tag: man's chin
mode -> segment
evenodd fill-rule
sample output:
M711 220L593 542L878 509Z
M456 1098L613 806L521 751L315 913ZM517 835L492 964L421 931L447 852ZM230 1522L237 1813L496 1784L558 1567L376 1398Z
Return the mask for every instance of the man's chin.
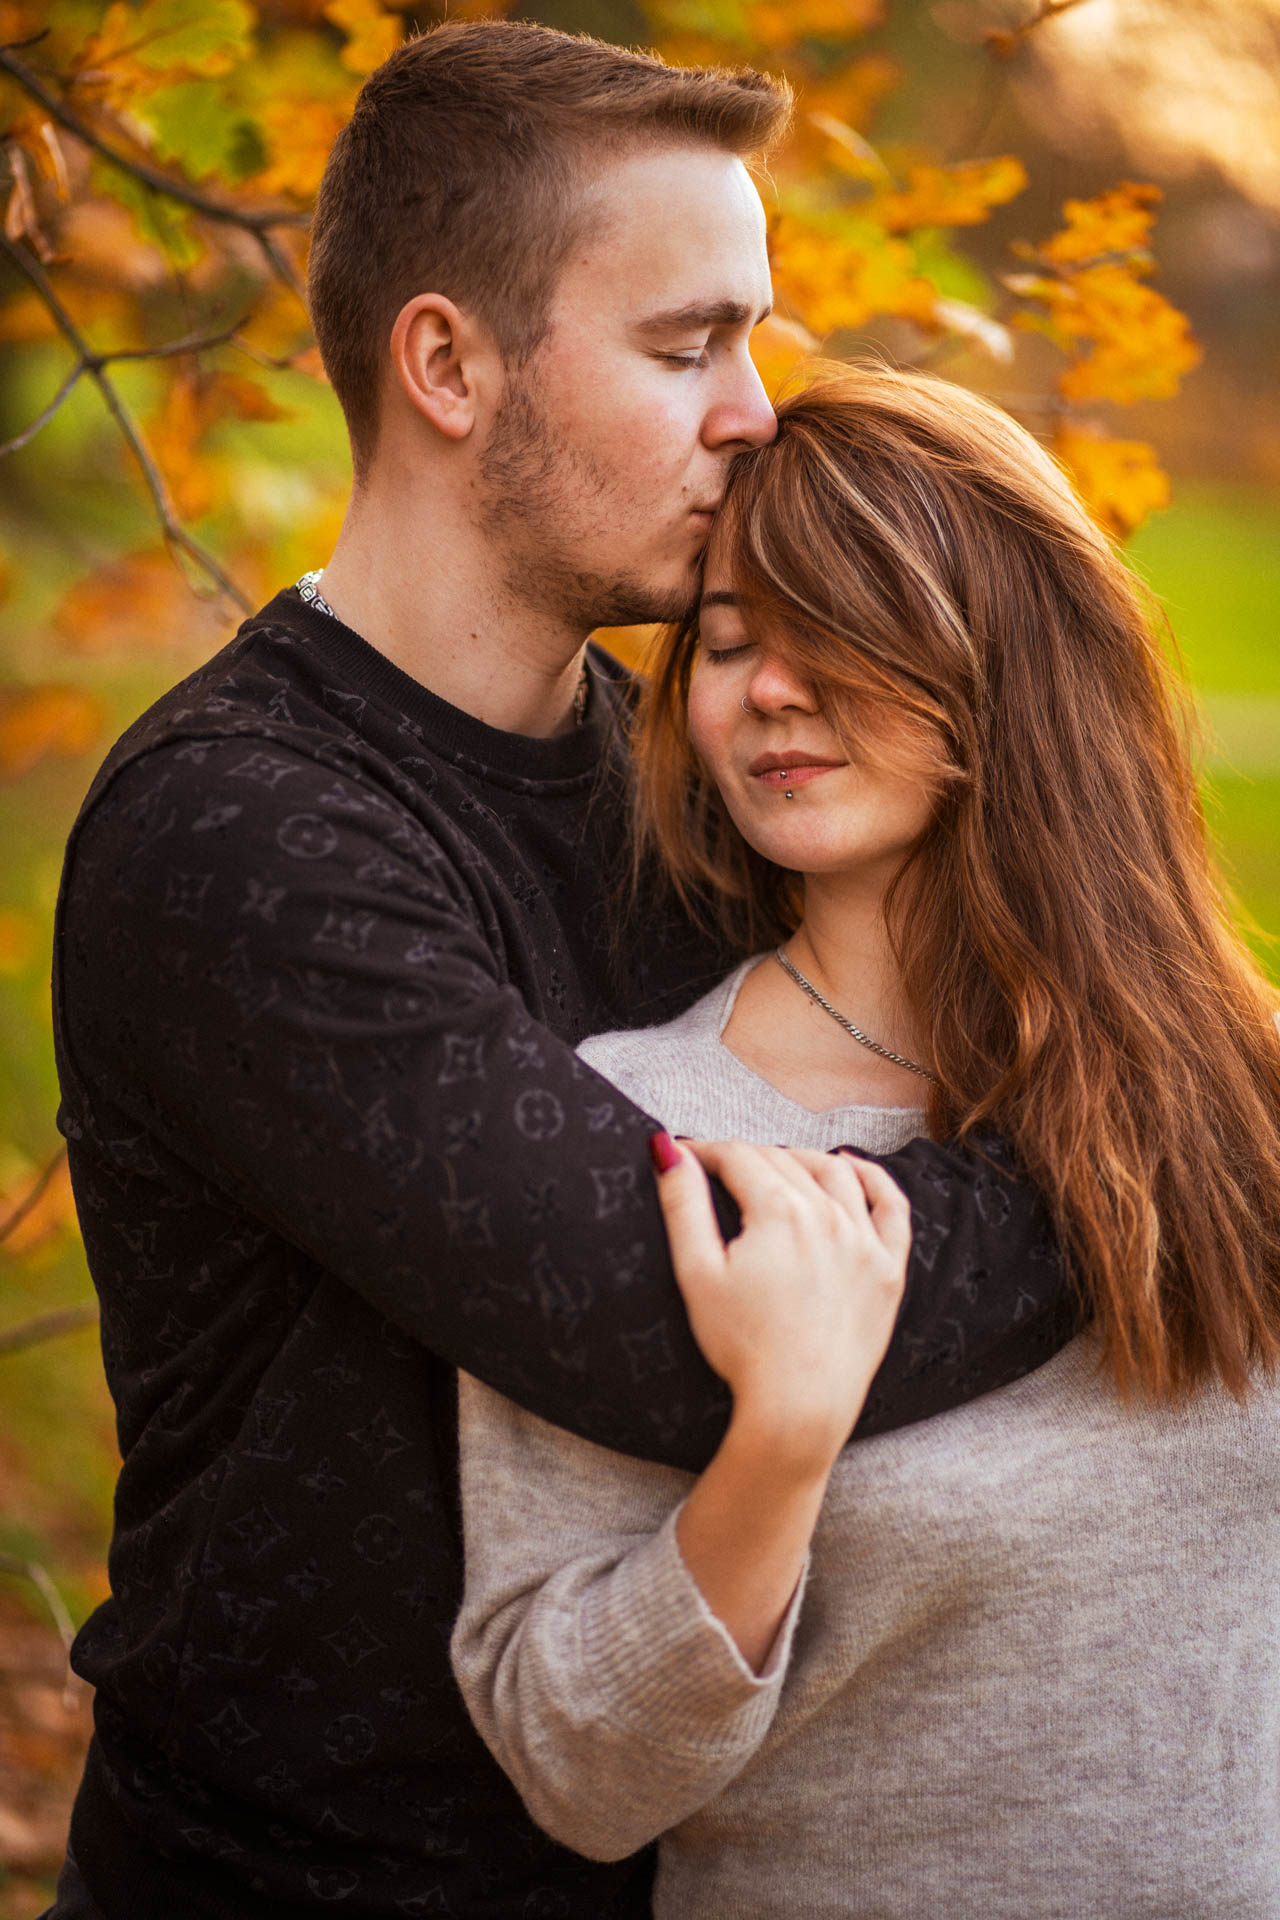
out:
M689 609L697 591L698 575L696 568L690 567L681 579L663 584L633 580L615 581L598 600L593 625L613 627L673 623L682 619Z

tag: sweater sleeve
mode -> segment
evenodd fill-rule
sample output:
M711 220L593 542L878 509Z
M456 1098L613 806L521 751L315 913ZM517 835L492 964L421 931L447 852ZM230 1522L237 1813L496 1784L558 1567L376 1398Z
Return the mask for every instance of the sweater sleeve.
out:
M346 782L293 748L242 738L166 743L124 763L81 816L68 847L56 939L54 984L64 1129L93 1128L104 1155L149 1178L152 1154L170 1155L178 1184L207 1187L349 1286L415 1340L546 1418L604 1445L690 1469L705 1466L727 1425L729 1396L696 1349L676 1286L646 1147L654 1122L531 1016L503 970L503 927L464 855L369 783ZM901 1330L885 1363L878 1418L888 1427L951 1407L1035 1365L1068 1337L1053 1326L1067 1289L1059 1269L1028 1252L1045 1234L1035 1191L966 1154L920 1142L885 1161L910 1194L918 1224Z
M762 1742L776 1710L804 1585L799 1583L761 1675L753 1673L683 1565L674 1530L689 1476L622 1457L552 1428L464 1374L458 1391L461 1479L466 1551L466 1587L451 1646L454 1670L472 1719L537 1823L560 1842L593 1859L621 1859L702 1806L740 1771Z

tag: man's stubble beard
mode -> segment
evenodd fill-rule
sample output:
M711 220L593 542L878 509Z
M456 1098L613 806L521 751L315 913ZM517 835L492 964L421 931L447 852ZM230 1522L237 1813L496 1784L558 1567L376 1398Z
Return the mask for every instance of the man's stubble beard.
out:
M600 471L593 461L561 442L538 406L526 376L509 373L490 437L480 458L481 522L501 565L503 585L512 598L540 612L553 612L579 630L677 620L685 613L696 583L692 559L686 584L666 587L623 570L610 574L585 569L574 551L586 530L575 524L574 503L591 502L604 514L617 490L615 478Z

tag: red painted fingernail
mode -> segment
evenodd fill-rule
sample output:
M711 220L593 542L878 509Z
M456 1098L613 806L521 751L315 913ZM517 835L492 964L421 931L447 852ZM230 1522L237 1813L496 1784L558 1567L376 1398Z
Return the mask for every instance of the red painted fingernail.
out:
M681 1156L680 1150L666 1131L662 1130L651 1135L648 1142L650 1154L656 1171L660 1174L667 1172L679 1163Z

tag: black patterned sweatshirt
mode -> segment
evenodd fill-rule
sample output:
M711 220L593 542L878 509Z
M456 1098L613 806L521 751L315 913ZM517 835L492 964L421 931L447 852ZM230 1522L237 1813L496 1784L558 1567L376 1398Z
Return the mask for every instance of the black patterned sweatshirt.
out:
M697 1470L724 1431L728 1396L694 1347L671 1271L645 1144L654 1124L571 1051L586 1032L671 1017L728 965L666 905L625 898L627 674L593 648L587 724L552 739L505 735L443 703L357 635L288 589L127 731L99 771L70 837L55 934L54 1005L63 1133L94 1283L122 1453L107 1599L77 1637L74 1665L96 1688L96 1731L71 1828L80 1871L110 1920L288 1920L296 1914L627 1917L648 1912L649 1859L602 1867L565 1852L536 1831L469 1723L449 1671L448 1640L460 1593L454 1368L462 1366L539 1414L605 1445ZM861 1426L871 1432L927 1416L1030 1370L1069 1337L1071 1294L1034 1193L990 1160L921 1140L886 1159L913 1201L914 1247L904 1310Z

